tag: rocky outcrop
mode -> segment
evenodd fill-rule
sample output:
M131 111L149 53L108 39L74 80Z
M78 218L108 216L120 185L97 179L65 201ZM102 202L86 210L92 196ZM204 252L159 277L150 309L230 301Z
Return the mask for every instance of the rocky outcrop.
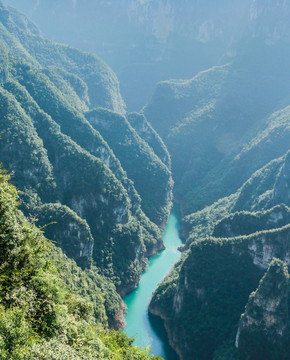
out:
M178 356L180 360L186 360L183 356L184 351L182 350L183 345L181 345L178 338L171 330L171 326L170 322L166 321L167 320L166 316L164 316L162 309L163 308L159 308L156 306L152 306L152 304L150 304L149 309L150 314L154 316L160 317L164 322L164 326L167 334L170 346L172 347Z
M218 237L223 238L228 237L232 237L244 235L248 235L256 232L278 228L282 227L290 223L290 209L286 205L282 204L274 207L266 211L254 212L238 212L225 217L215 225L212 233L214 237Z
M119 308L117 313L116 314L113 319L108 318L108 323L109 327L116 330L123 330L126 324L125 320L125 316L126 306L123 300L121 300L119 304Z
M45 236L54 242L57 246L61 247L63 252L70 258L72 258L76 261L78 265L85 267L89 265L92 260L94 241L90 228L86 221L78 216L73 210L66 206L56 203L54 204L45 204L33 209L39 225L43 228Z
M236 241L241 243L237 245L233 244L232 252L241 255L245 250L252 258L254 264L263 268L267 268L271 262L273 258L277 257L285 262L290 267L290 226L289 224L284 227L268 231L263 231L259 233L254 234L244 238L242 237Z
M289 277L287 267L282 261L275 259L271 263L267 272L262 279L257 290L251 294L244 313L241 317L236 338L236 345L241 355L242 359L257 360L274 360L287 359L289 355L290 341L289 304Z

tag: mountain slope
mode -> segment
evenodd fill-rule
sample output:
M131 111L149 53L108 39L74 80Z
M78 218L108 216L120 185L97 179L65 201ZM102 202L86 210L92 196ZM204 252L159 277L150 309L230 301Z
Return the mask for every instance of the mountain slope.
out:
M170 170L171 167L171 160L167 149L162 140L155 130L152 127L143 114L135 113L129 113L127 117L131 125L136 131L140 137L144 139L151 147L155 153L161 160Z
M185 227L189 233L182 258L176 265L172 272L155 291L150 306L150 311L164 319L171 343L183 360L192 358L209 359L238 358L244 354L259 352L261 358L268 356L266 348L260 348L259 341L271 342L275 340L261 327L253 325L258 323L249 321L247 332L258 341L248 346L249 337L239 349L235 349L235 339L238 329L238 322L250 294L258 287L259 281L274 258L280 258L289 268L289 219L289 152L282 157L272 161L254 174L237 192L196 213L185 218ZM286 327L281 337L280 358L287 358L289 321L285 320ZM289 294L284 286L277 286L276 296L284 299L283 304L288 301ZM272 304L269 292L264 294L264 304Z
M26 215L37 217L41 225L52 223L44 230L65 252L82 266L87 267L93 261L100 271L114 282L119 292L124 295L137 285L147 257L163 248L160 227L166 220L171 203L172 180L170 171L144 140L140 138L123 116L104 109L104 121L110 122L110 113L123 121L114 123L120 143L124 143L127 137L134 139L135 147L139 152L131 153L131 148L115 149L112 143L105 141L106 129L99 129L103 134L96 130L85 117L85 113L92 110L93 106L104 106L123 114L124 109L116 78L108 66L95 56L43 39L37 30L24 16L13 10L7 10L1 2L0 26L2 30L0 40L5 66L1 80L1 155L0 159L12 175L13 182L18 186L23 203L22 208ZM130 166L136 164L139 154L144 158L139 167L150 181L138 182ZM155 199L153 189L159 182L162 178L162 188L158 193L160 204ZM121 132L125 123L127 132ZM151 208L145 206L151 202Z
M151 148L134 130L126 118L105 109L96 109L87 113L86 117L94 129L98 130L120 160L122 166L126 171L129 178L133 180L135 187L142 199L142 207L145 213L154 223L164 226L168 215L168 200L170 196L172 185L170 171L162 162L158 156L153 152ZM125 140L120 142L120 138Z

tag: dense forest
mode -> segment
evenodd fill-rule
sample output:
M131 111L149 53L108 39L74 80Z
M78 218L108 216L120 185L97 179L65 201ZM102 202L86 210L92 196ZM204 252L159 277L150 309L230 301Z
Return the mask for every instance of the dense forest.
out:
M174 200L181 212L182 256L152 295L148 312L163 320L170 344L182 360L289 360L290 349L290 84L289 1L222 0L219 4L208 1L147 0L96 1L0 0L0 204L0 359L101 359L161 359L138 347L123 333L125 305L122 298L136 289L149 258L164 250L162 235Z
M103 276L93 269L83 270L51 242L45 239L42 232L18 210L18 195L16 189L8 181L8 177L2 169L0 176L1 238L0 317L0 359L48 359L70 360L93 359L158 359L148 355L147 350L141 350L131 345L132 341L119 331L108 329L108 325L118 310L121 299L114 286Z

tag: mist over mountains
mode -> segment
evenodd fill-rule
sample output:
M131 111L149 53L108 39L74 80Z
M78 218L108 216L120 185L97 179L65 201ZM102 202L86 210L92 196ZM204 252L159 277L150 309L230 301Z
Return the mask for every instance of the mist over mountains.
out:
M289 6L288 1L256 1L252 0L194 1L184 0L180 1L168 0L136 1L130 0L110 1L92 0L76 1L62 0L58 1L34 0L7 0L7 4L19 8L40 26L43 34L53 40L66 43L86 51L93 51L105 60L118 75L121 85L122 93L129 110L139 111L149 99L155 86L158 81L173 78L191 78L198 72L212 66L226 63L239 53L239 41L245 37L258 38L269 46L281 41L288 41L290 31L288 22Z
M289 244L290 208L290 1L252 0L193 1L185 0L123 0L117 1L87 0L0 0L0 162L10 175L0 171L0 328L8 334L5 338L0 334L0 358L23 360L49 359L49 350L58 359L64 347L66 359L111 359L146 360L150 358L147 351L133 347L126 335L106 329L121 329L124 325L124 305L121 299L137 287L148 259L164 249L162 235L173 201L180 207L183 244L180 248L181 258L153 294L149 307L150 313L162 319L171 345L182 360L288 360L290 344ZM30 340L33 345L32 355L26 356ZM46 294L53 294L46 308ZM60 278L54 288L52 283L56 276ZM19 336L13 336L18 327Z

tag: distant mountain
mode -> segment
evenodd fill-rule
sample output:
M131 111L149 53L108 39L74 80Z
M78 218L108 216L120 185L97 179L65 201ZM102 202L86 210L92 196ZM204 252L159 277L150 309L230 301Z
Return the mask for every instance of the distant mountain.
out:
M129 109L139 109L149 100L143 112L147 119L169 148L175 181L175 195L186 214L200 209L237 190L252 173L272 159L283 155L287 150L287 128L272 130L276 145L270 146L270 142L264 142L263 156L258 155L256 151L261 145L253 147L256 139L269 123L271 115L275 116L289 105L289 41L290 27L288 21L290 9L290 1L256 1L252 0L194 1L154 0L150 1L122 0L117 2L96 0L68 1L28 0L25 4L19 0L5 1L22 9L35 21L40 24L43 32L48 36L58 41L64 41L101 54L117 72L121 82L122 94L129 103ZM131 106L133 102L138 102L140 106ZM153 92L155 84L161 80L158 84ZM139 96L145 95L142 101Z
M200 71L216 65L226 63L239 52L238 42L243 38L248 36L262 39L268 45L283 39L288 42L290 31L288 21L290 8L289 1L224 0L220 1L158 0L145 1L135 0L106 1L102 0L52 0L6 0L6 4L19 8L42 28L44 35L55 41L67 43L87 51L92 51L104 58L117 73L121 83L122 93L130 110L140 110L149 99L157 82L171 78L190 78Z

